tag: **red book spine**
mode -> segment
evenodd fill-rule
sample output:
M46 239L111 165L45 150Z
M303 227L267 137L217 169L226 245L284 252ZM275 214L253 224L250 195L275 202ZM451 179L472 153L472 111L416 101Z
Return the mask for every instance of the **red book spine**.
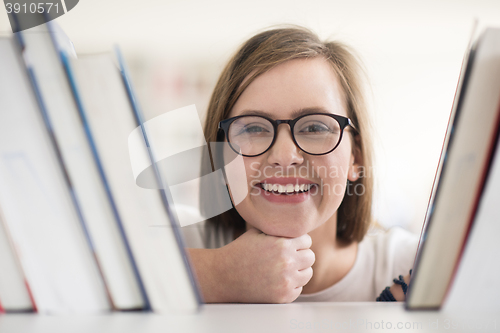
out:
M3 307L2 306L1 301L0 304L0 313L5 313L5 311Z

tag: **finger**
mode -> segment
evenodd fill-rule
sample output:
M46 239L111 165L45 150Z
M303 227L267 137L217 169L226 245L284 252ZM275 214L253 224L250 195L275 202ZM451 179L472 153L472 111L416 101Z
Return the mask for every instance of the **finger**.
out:
M298 270L302 270L312 266L314 264L315 260L315 254L312 250L308 249L304 249L306 250L301 250L296 252L295 260L296 260Z
M302 292L303 288L304 287L298 287L294 289L291 294L291 298L289 302L291 303L291 302L295 301Z
M309 267L305 269L297 272L297 274L296 283L297 287L302 287L308 283L312 277L313 275L313 271L312 267Z
M290 240L293 248L294 248L297 250L308 249L311 247L312 243L312 238L307 234L301 236L300 237L294 238Z

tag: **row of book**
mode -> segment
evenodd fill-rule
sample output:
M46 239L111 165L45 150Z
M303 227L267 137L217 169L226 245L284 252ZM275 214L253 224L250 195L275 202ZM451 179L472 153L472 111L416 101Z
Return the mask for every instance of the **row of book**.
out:
M42 313L97 313L115 310L150 310L159 312L196 309L201 302L182 242L166 190L143 189L135 184L128 148L129 136L143 121L123 60L119 53L76 57L71 42L54 23L50 22L0 39L0 311L36 311ZM151 158L151 149L144 144L144 153ZM156 172L157 182L163 182L160 174Z

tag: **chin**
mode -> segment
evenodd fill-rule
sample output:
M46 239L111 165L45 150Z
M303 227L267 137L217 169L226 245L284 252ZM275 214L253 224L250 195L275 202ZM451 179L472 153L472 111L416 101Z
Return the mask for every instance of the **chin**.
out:
M311 228L309 228L305 225L298 225L290 226L288 223L287 225L279 224L274 225L271 223L267 224L260 226L255 226L260 230L266 234L273 236L280 237L294 238L299 237L311 231Z

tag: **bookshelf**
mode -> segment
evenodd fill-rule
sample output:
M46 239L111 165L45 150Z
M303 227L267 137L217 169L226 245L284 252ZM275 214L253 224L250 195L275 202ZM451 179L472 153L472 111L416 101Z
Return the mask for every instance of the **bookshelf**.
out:
M29 314L10 314L0 316L0 332L6 333L28 332L32 333L45 332L91 332L95 333L170 332L312 332L375 332L386 331L453 332L496 332L500 329L499 314L494 312L461 311L450 311L445 308L441 312L427 311L419 311L413 312L405 311L402 303L384 303L367 302L363 303L303 303L281 304L212 304L204 305L199 312L190 314L180 314L160 315L149 313L115 313L106 315L48 316Z

